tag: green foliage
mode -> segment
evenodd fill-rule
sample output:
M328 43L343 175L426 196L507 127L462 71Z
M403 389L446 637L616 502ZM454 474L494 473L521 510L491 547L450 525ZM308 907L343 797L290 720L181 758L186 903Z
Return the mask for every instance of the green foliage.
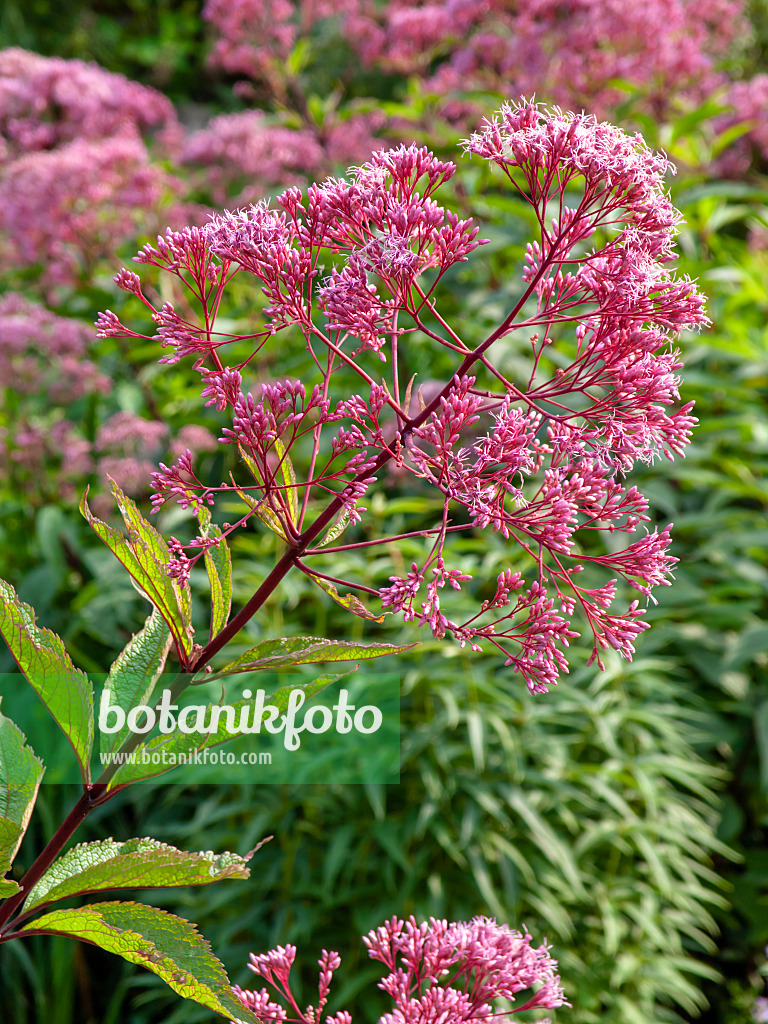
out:
M158 679L164 668L171 642L170 631L157 609L153 609L144 626L129 642L113 664L105 684L102 699L107 700L110 706L117 707L126 712L141 704L148 705ZM118 749L130 734L126 726L111 734L103 732L100 736L100 752L104 754Z
M200 529L200 537L205 538L218 539L218 544L205 550L204 559L211 590L211 623L209 636L211 640L218 634L228 621L231 609L232 595L232 585L231 578L232 572L231 557L227 543L223 537L220 528L211 522L211 515L207 508L201 507L198 514Z
M0 579L0 630L20 669L71 744L77 757L84 782L90 783L90 758L93 742L93 690L89 678L74 666L60 637L46 629L37 628L33 609L19 600L13 588Z
M112 489L129 532L129 540L118 530L93 516L84 497L81 506L81 511L96 534L109 548L128 571L137 587L161 614L171 632L180 654L191 655L192 641L191 612L189 590L187 584L179 585L168 577L166 569L170 556L168 545L158 531L146 521L133 501L125 496L113 481Z
M256 1018L234 996L223 966L211 953L210 946L190 923L160 910L134 903L113 902L92 904L79 908L53 911L25 926L23 930L43 934L48 933L73 936L94 944L158 975L178 994L238 1022L256 1022Z
M231 741L235 734L229 731L227 720L219 716L216 720L216 730L203 733L183 731L179 726L168 732L154 737L136 747L136 761L123 763L109 779L109 789L116 789L140 780L150 779L170 770L195 754ZM305 683L292 682L289 686L279 688L269 697L269 703L283 713L288 708L292 692L299 691L308 699L332 683L343 677L344 673L319 677ZM259 698L258 690L255 697L240 700L229 706L233 709L235 722L240 721L243 709L255 710ZM208 704L204 712L204 721L211 722L213 710L219 704Z
M192 853L179 850L150 838L119 842L109 839L77 845L57 860L28 894L24 903L24 911L41 908L55 902L85 893L126 888L149 888L188 885L207 885L222 879L233 878L246 879L250 875L244 858L228 853L216 856L211 853Z
M96 61L109 69L140 79L161 89L178 102L209 98L215 94L210 79L202 73L206 50L204 25L200 17L201 5L198 0L97 0L85 4L75 0L61 0L52 6L47 0L6 0L0 8L0 35L4 46L19 46L49 55Z
M26 739L18 728L11 720L0 714L0 869L4 874L11 865L28 825L44 770L43 763L26 743Z
M364 660L402 652L417 645L413 644L398 645L381 643L365 644L312 637L295 637L291 638L277 638L265 641L245 652L232 662L228 663L206 677L207 681L245 672L269 670L303 664Z

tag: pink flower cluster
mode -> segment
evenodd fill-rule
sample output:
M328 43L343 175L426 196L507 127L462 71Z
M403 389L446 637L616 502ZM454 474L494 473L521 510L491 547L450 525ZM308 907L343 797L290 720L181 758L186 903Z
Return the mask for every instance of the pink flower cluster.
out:
M89 277L98 260L113 253L118 242L136 234L138 226L171 190L174 180L159 164L153 163L140 133L159 128L166 142L176 139L179 129L172 105L162 94L91 64L41 56L18 49L0 50L0 269L39 265L44 287L75 284Z
M220 35L211 54L212 63L233 74L243 74L257 81L265 80L270 84L270 77L281 73L280 66L284 64L300 35L306 35L317 21L337 16L354 5L355 0L311 0L299 3L294 0L206 0L202 17L215 27Z
M46 286L72 284L88 279L98 261L113 252L118 242L136 234L147 215L170 189L172 179L160 166L151 162L145 146L138 137L128 135L95 141L79 140L57 149L30 153L10 163L0 177L0 228L5 237L0 252L0 262L8 267L41 265L43 282Z
M483 916L468 922L451 923L433 918L420 924L411 916L406 922L395 917L363 938L371 959L381 962L390 972L378 985L393 1000L394 1010L381 1016L378 1024L489 1024L496 1019L536 1008L554 1008L571 1005L565 1001L555 960L550 956L547 946L533 947L529 933L522 933ZM251 954L249 968L275 990L282 1002L275 1002L266 987L257 992L235 987L236 996L266 1024L283 1024L288 1021L304 1024L320 1024L322 1011L327 1002L332 978L342 961L336 952L322 951L317 1004L301 1010L291 990L290 974L297 949L289 945L261 955ZM327 1024L351 1024L351 1015L344 1010L326 1018ZM528 993L521 1005L515 1005L521 992Z
M0 376L3 386L23 395L45 394L53 404L69 403L87 394L107 394L111 388L111 382L86 355L94 333L86 322L57 315L16 293L0 295Z
M564 6L560 0L535 0L515 6L496 0L445 0L429 3L407 0L384 3L362 0L345 24L345 30L366 63L402 74L425 74L437 58L442 63L428 84L443 93L475 89L543 93L568 106L585 106L605 116L621 97L611 80L622 79L645 91L655 112L667 109L670 95L686 94L697 103L723 82L715 63L747 29L741 0L653 0L639 7L608 0L574 0Z
M93 471L116 480L123 489L135 494L143 493L156 463L152 462L167 444L168 426L125 411L114 414L99 427L93 444L74 423L81 418L71 407L83 397L107 395L113 384L88 357L93 330L86 322L57 315L16 293L0 295L0 381L7 394L3 405L13 409L13 416L1 433L0 464L8 480L34 504L57 497L67 501L78 501L86 479ZM189 449L202 452L217 447L214 437L203 427L192 425L183 427L170 446L174 457ZM111 511L111 500L105 510Z
M592 659L609 647L631 658L635 638L645 627L639 599L618 610L620 580L647 600L655 586L667 585L676 559L668 554L670 528L649 528L648 502L626 479L635 462L682 454L694 423L690 403L679 405L679 356L673 344L680 331L708 324L695 283L670 272L678 216L663 185L668 162L635 138L593 118L522 102L505 107L465 144L468 152L491 162L532 212L537 225L522 272L522 294L484 341L469 343L439 312L439 286L446 273L480 246L477 226L446 209L434 198L457 168L415 145L377 153L348 177L282 193L275 209L264 203L213 217L207 228L168 233L136 258L176 275L191 299L182 316L167 302L158 310L143 296L137 275L123 270L116 280L149 306L169 363L192 355L207 403L232 417L219 441L238 446L252 479L209 488L195 476L189 453L153 475L156 507L169 499L194 509L235 488L247 510L230 531L255 516L289 543L281 572L293 566L324 585L355 587L440 637L451 633L461 646L496 648L535 693L546 691L568 667L564 652L576 634L571 621L577 609L593 635ZM442 511L433 526L395 535L327 547L366 512L362 501L387 467L438 497ZM379 590L320 572L317 559L415 536L426 538L425 555ZM301 381L277 379L247 391L243 376L249 361L285 329L303 339L308 361ZM509 564L492 583L475 581L451 560L456 534L492 530L509 546ZM414 333L448 350L454 365L453 377L428 389L413 410L413 382L402 377ZM267 300L247 336L215 327L229 281L237 273L258 281ZM495 343L511 335L526 342L532 357L529 380L510 380L494 361ZM99 333L139 337L108 311L99 318ZM222 361L231 342L248 342L251 355L232 366ZM340 367L357 374L359 391L337 391ZM615 534L607 554L599 541L602 534Z
M668 109L670 97L684 95L698 103L727 81L717 68L734 41L749 35L743 0L653 0L641 6L629 6L616 0L534 0L513 6L503 0L348 0L340 4L317 3L296 5L286 0L239 0L235 3L208 0L203 14L220 32L212 60L229 71L262 80L266 68L285 60L298 39L320 18L340 17L342 33L365 65L399 75L425 75L427 87L445 94L473 89L506 93L542 93L570 107L586 106L605 116L622 96L611 83L620 78L644 91L655 113Z
M344 120L331 117L322 129L296 128L269 121L260 110L216 116L204 128L189 135L180 150L180 163L197 173L196 187L209 194L217 205L224 206L233 201L239 206L257 200L278 185L303 185L324 172L333 163L345 165L363 160L381 143L374 137L387 120L380 111L353 114Z
M0 164L31 152L54 149L73 141L95 140L123 134L141 135L152 128L173 135L177 129L176 116L171 102L157 91L107 71L95 64L55 57L46 57L17 48L0 50Z
M262 112L254 111L222 115L212 119L205 128L191 134L185 139L180 158L182 164L203 169L202 184L217 205L226 205L231 198L232 187L237 188L236 203L244 204L258 198L277 184L301 184L310 176L315 175L325 162L325 155L314 133L306 129L294 129L269 123Z

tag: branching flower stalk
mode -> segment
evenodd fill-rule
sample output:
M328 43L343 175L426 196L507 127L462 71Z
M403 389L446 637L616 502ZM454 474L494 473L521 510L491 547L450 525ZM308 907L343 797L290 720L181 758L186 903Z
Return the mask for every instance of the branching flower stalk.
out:
M253 479L210 487L196 477L189 453L153 475L155 509L172 499L196 512L234 490L247 505L243 519L224 528L224 536L255 516L284 538L286 550L258 591L218 637L181 666L198 670L247 622L292 567L333 587L354 585L312 567L319 557L382 542L380 538L323 548L322 538L330 529L333 541L367 511L361 503L386 467L415 477L441 496L440 522L420 532L428 542L423 557L378 590L382 607L478 651L484 642L501 652L533 692L545 692L568 667L563 650L577 634L571 623L577 607L592 633L592 660L609 647L631 659L635 637L645 628L639 599L616 611L619 580L649 599L653 587L668 584L672 567L669 527L646 532L620 551L595 552L597 532L633 535L649 521L647 500L624 480L636 461L682 454L692 429L691 402L679 408L677 334L708 323L695 283L670 273L678 217L663 185L669 162L614 126L524 101L504 108L465 143L467 151L494 164L535 215L538 231L527 249L523 295L481 344L468 344L439 312L438 286L449 269L481 244L476 226L439 206L434 196L456 167L415 146L380 152L348 177L282 193L275 209L264 203L215 216L207 227L168 233L136 257L177 277L201 312L197 320L181 316L168 301L156 309L144 295L138 275L124 270L115 280L149 306L169 364L192 356L206 402L232 417L219 442L238 447ZM510 565L466 618L445 608L445 590L462 591L471 577L450 565L450 537L460 530L490 529L511 542ZM247 359L227 365L226 346L247 338L215 329L227 287L237 273L257 279L268 301ZM416 331L456 354L453 378L414 412L413 382L401 380L400 364ZM300 331L309 359L304 379L263 382L256 394L243 383L249 362L283 331ZM530 337L532 368L527 383L509 381L494 354L498 341L520 332ZM168 574L183 581L197 558L218 540L200 535L185 550L177 541ZM99 319L99 334L138 337L107 310ZM361 388L338 394L342 368L354 370ZM518 567L522 551L530 556L535 578L528 582ZM604 571L608 579L579 583L584 569ZM550 372L549 348L557 346L560 365Z
M506 106L465 143L467 151L494 164L534 213L538 231L528 247L521 296L486 339L471 345L438 309L440 282L455 263L465 261L481 243L476 226L438 205L433 195L455 174L455 166L414 145L380 153L345 178L282 193L276 210L265 203L214 217L207 227L170 231L136 258L177 277L199 317L148 301L137 273L122 269L115 280L149 308L168 364L190 356L201 379L203 399L231 418L219 442L237 446L250 477L211 487L197 478L190 451L152 475L156 510L171 499L196 514L200 534L188 545L150 537L137 509L122 496L121 513L157 551L171 549L164 579L178 608L172 610L155 579L147 593L172 634L181 672L172 690L174 699L253 616L292 568L306 574L345 609L378 622L387 609L474 650L496 648L534 693L545 692L568 667L564 650L577 634L571 621L578 608L592 635L592 660L609 647L631 658L635 638L645 627L638 599L622 612L614 608L621 580L649 599L653 587L667 584L676 559L668 554L670 528L648 530L648 502L625 478L635 461L682 454L694 423L690 402L679 408L677 334L708 323L694 282L669 272L678 217L664 188L667 160L607 123L523 102ZM255 517L284 541L284 552L246 605L227 622L228 611L205 646L193 644L187 582L192 565ZM439 513L431 525L361 540L342 537L367 511L362 503L384 471L412 477L439 498ZM120 791L109 767L93 783L84 764L84 794L0 910L0 943L16 936L21 903L91 811ZM466 598L471 577L451 561L453 538L487 528L509 543L509 565L458 615L449 600ZM320 560L423 537L423 555L381 588L341 579ZM284 331L288 341L298 333L309 360L305 378L262 381L257 391L244 389L250 363ZM228 286L237 274L258 280L269 301L247 337L216 328ZM451 352L455 365L450 379L428 390L403 377L408 348L417 332ZM520 332L530 340L533 365L528 382L509 381L498 357L500 341ZM213 529L208 506L234 493L243 501L239 520ZM99 317L99 334L141 339L108 310ZM123 538L83 507L92 525L117 553ZM646 531L624 547L595 544L599 534L631 535ZM227 345L248 341L249 353L226 364ZM373 610L337 587L354 588L381 605ZM133 750L141 737L127 736L117 753ZM34 614L9 597L14 616Z

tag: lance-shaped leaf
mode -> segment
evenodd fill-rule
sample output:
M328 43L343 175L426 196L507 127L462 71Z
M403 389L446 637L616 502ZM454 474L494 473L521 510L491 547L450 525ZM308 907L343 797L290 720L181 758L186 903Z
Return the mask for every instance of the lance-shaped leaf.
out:
M382 643L363 644L349 641L335 641L323 638L304 637L270 639L245 652L233 661L209 675L201 675L202 680L209 681L238 673L261 670L269 670L296 665L369 659L402 652L418 644L397 645Z
M377 615L367 609L354 594L339 594L334 584L328 580L316 576L308 572L307 575L339 605L349 611L367 620L379 623L383 621L385 617L390 612L385 611Z
M10 868L13 857L17 849L24 830L18 823L7 818L0 818L0 875L4 876ZM20 892L20 887L15 881L1 877L0 882L0 900Z
M323 547L328 545L340 537L346 528L350 519L350 513L347 508L343 508L332 524L322 541L319 543L318 547Z
M96 534L112 551L129 572L136 587L159 611L167 623L179 650L189 655L193 645L190 615L191 602L188 584L180 585L168 577L167 572L170 550L161 535L142 517L135 504L112 481L111 486L129 532L129 537L93 516L87 504L87 491L81 503L80 510Z
M112 665L101 698L105 702L126 712L141 704L148 704L156 683L164 668L171 642L171 635L165 620L155 608L140 632L135 634ZM100 736L100 752L105 753L118 749L129 734L128 727L124 728L115 733L102 732Z
M217 545L205 550L204 556L206 569L211 589L211 612L210 641L224 628L227 623L231 609L232 593L232 571L231 558L228 546L218 526L211 523L211 513L206 507L200 506L198 514L200 533L203 538L219 538Z
M23 733L12 721L0 713L0 863L3 874L10 867L27 827L44 771L43 763L26 743Z
M230 852L216 856L211 852L185 852L150 838L132 839L123 843L110 839L76 845L54 863L29 893L24 905L25 910L59 901L82 893L129 888L155 888L188 885L205 885L229 878L244 879L250 877L246 859Z
M129 902L93 903L80 908L55 910L25 925L23 930L37 934L56 934L74 937L93 944L146 968L160 977L178 994L222 1015L228 1019L257 1024L257 1019L235 996L222 964L213 954L209 944L191 923L157 908Z
M193 758L196 752L218 746L234 739L239 733L228 732L226 717L218 713L219 705L210 704L205 708L204 719L206 724L210 722L212 713L216 718L216 728L211 732L184 732L178 728L169 733L156 736L136 748L132 761L122 764L109 782L109 789L121 787L133 782L151 778L170 770L176 765ZM346 672L320 677L302 684L296 684L279 689L266 701L283 713L287 710L292 691L302 690L306 701L330 684L350 674ZM235 724L240 721L242 709L248 708L255 711L259 694L251 698L238 701L233 704ZM153 763L155 754L159 763Z
M295 474L291 463L281 442L277 438L275 442L277 454L281 456L280 473L283 479L283 493L285 497L285 507L294 526L298 515L298 499ZM245 491L237 490L238 494L241 498L269 528L283 539L287 540L286 532L279 516L267 502L253 497ZM264 492L268 490L258 465L244 446L239 444L239 451L254 479Z
M0 579L0 629L21 671L71 744L79 761L81 774L85 782L90 782L90 758L93 742L93 687L87 676L72 663L60 637L54 633L36 625L34 610L20 600L11 586Z
M295 527L298 519L298 497L297 480L292 462L279 436L274 443L276 452L279 458L279 469L283 482L283 493L292 523Z

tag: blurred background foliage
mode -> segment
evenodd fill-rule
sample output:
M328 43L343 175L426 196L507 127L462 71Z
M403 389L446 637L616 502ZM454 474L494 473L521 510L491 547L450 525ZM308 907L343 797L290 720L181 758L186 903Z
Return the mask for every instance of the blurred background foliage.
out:
M349 1008L357 1021L373 1021L383 1008L359 935L395 913L460 919L486 912L552 942L570 1002L556 1017L574 1024L655 1024L699 1019L710 1024L749 1024L764 984L768 912L768 189L758 165L738 180L718 180L711 167L725 145L706 104L667 124L644 116L628 88L628 103L615 113L678 163L672 198L684 215L678 270L699 279L708 296L713 329L684 339L683 397L695 400L700 424L685 459L636 470L632 481L648 496L659 525L675 522L676 583L661 594L632 664L610 658L604 674L579 662L557 690L535 699L497 658L471 655L431 640L395 663L403 679L403 765L399 787L185 787L182 780L139 786L90 818L79 839L149 835L188 849L247 850L267 834L276 837L254 857L252 879L199 890L154 892L151 899L197 922L237 983L248 985L247 953L294 942L301 985L310 993L321 948L338 949L343 959L330 1009ZM144 605L107 551L97 547L72 504L54 492L34 501L23 481L8 479L1 489L0 571L37 610L39 621L63 634L77 663L99 671L146 614ZM90 60L160 89L185 112L239 109L226 78L205 67L209 35L196 0L131 0L82 3L6 0L0 9L0 41L41 53ZM0 964L2 1019L60 1024L193 1024L211 1017L177 998L155 978L91 948L62 939L6 944ZM517 291L527 230L518 205L474 163L464 165L451 197L457 209L476 215L491 242L453 276L444 301L467 337L478 336ZM193 422L218 430L215 415L201 420L196 376L181 368L159 369L154 344L120 351L108 340L90 354L116 383L109 398L84 397L67 412L95 442L99 415L121 410L170 423L172 435ZM273 596L250 635L362 635L363 623L345 618L299 575ZM372 76L351 94L375 96L449 154L459 134L445 123L428 132L433 100L415 84ZM236 597L243 602L274 563L276 539L254 530L235 544ZM107 265L61 300L56 312L87 320L121 302ZM20 875L72 802L66 787L46 788L14 871ZM750 9L756 32L739 57L757 71L768 45L766 7L755 0ZM461 552L465 562L488 576L501 558L497 538L476 537ZM390 513L413 527L425 510L418 495L400 494L394 481ZM431 348L410 352L411 372L438 378L443 369ZM413 629L385 624L366 639L417 640ZM203 473L221 479L227 464L216 452L202 456ZM365 570L348 551L337 572L359 577ZM33 274L7 278L7 287L35 290ZM368 570L385 581L391 565L384 556ZM243 293L230 313L244 318L251 298ZM169 512L163 529L182 529L179 513ZM523 356L511 345L506 357L513 373Z

